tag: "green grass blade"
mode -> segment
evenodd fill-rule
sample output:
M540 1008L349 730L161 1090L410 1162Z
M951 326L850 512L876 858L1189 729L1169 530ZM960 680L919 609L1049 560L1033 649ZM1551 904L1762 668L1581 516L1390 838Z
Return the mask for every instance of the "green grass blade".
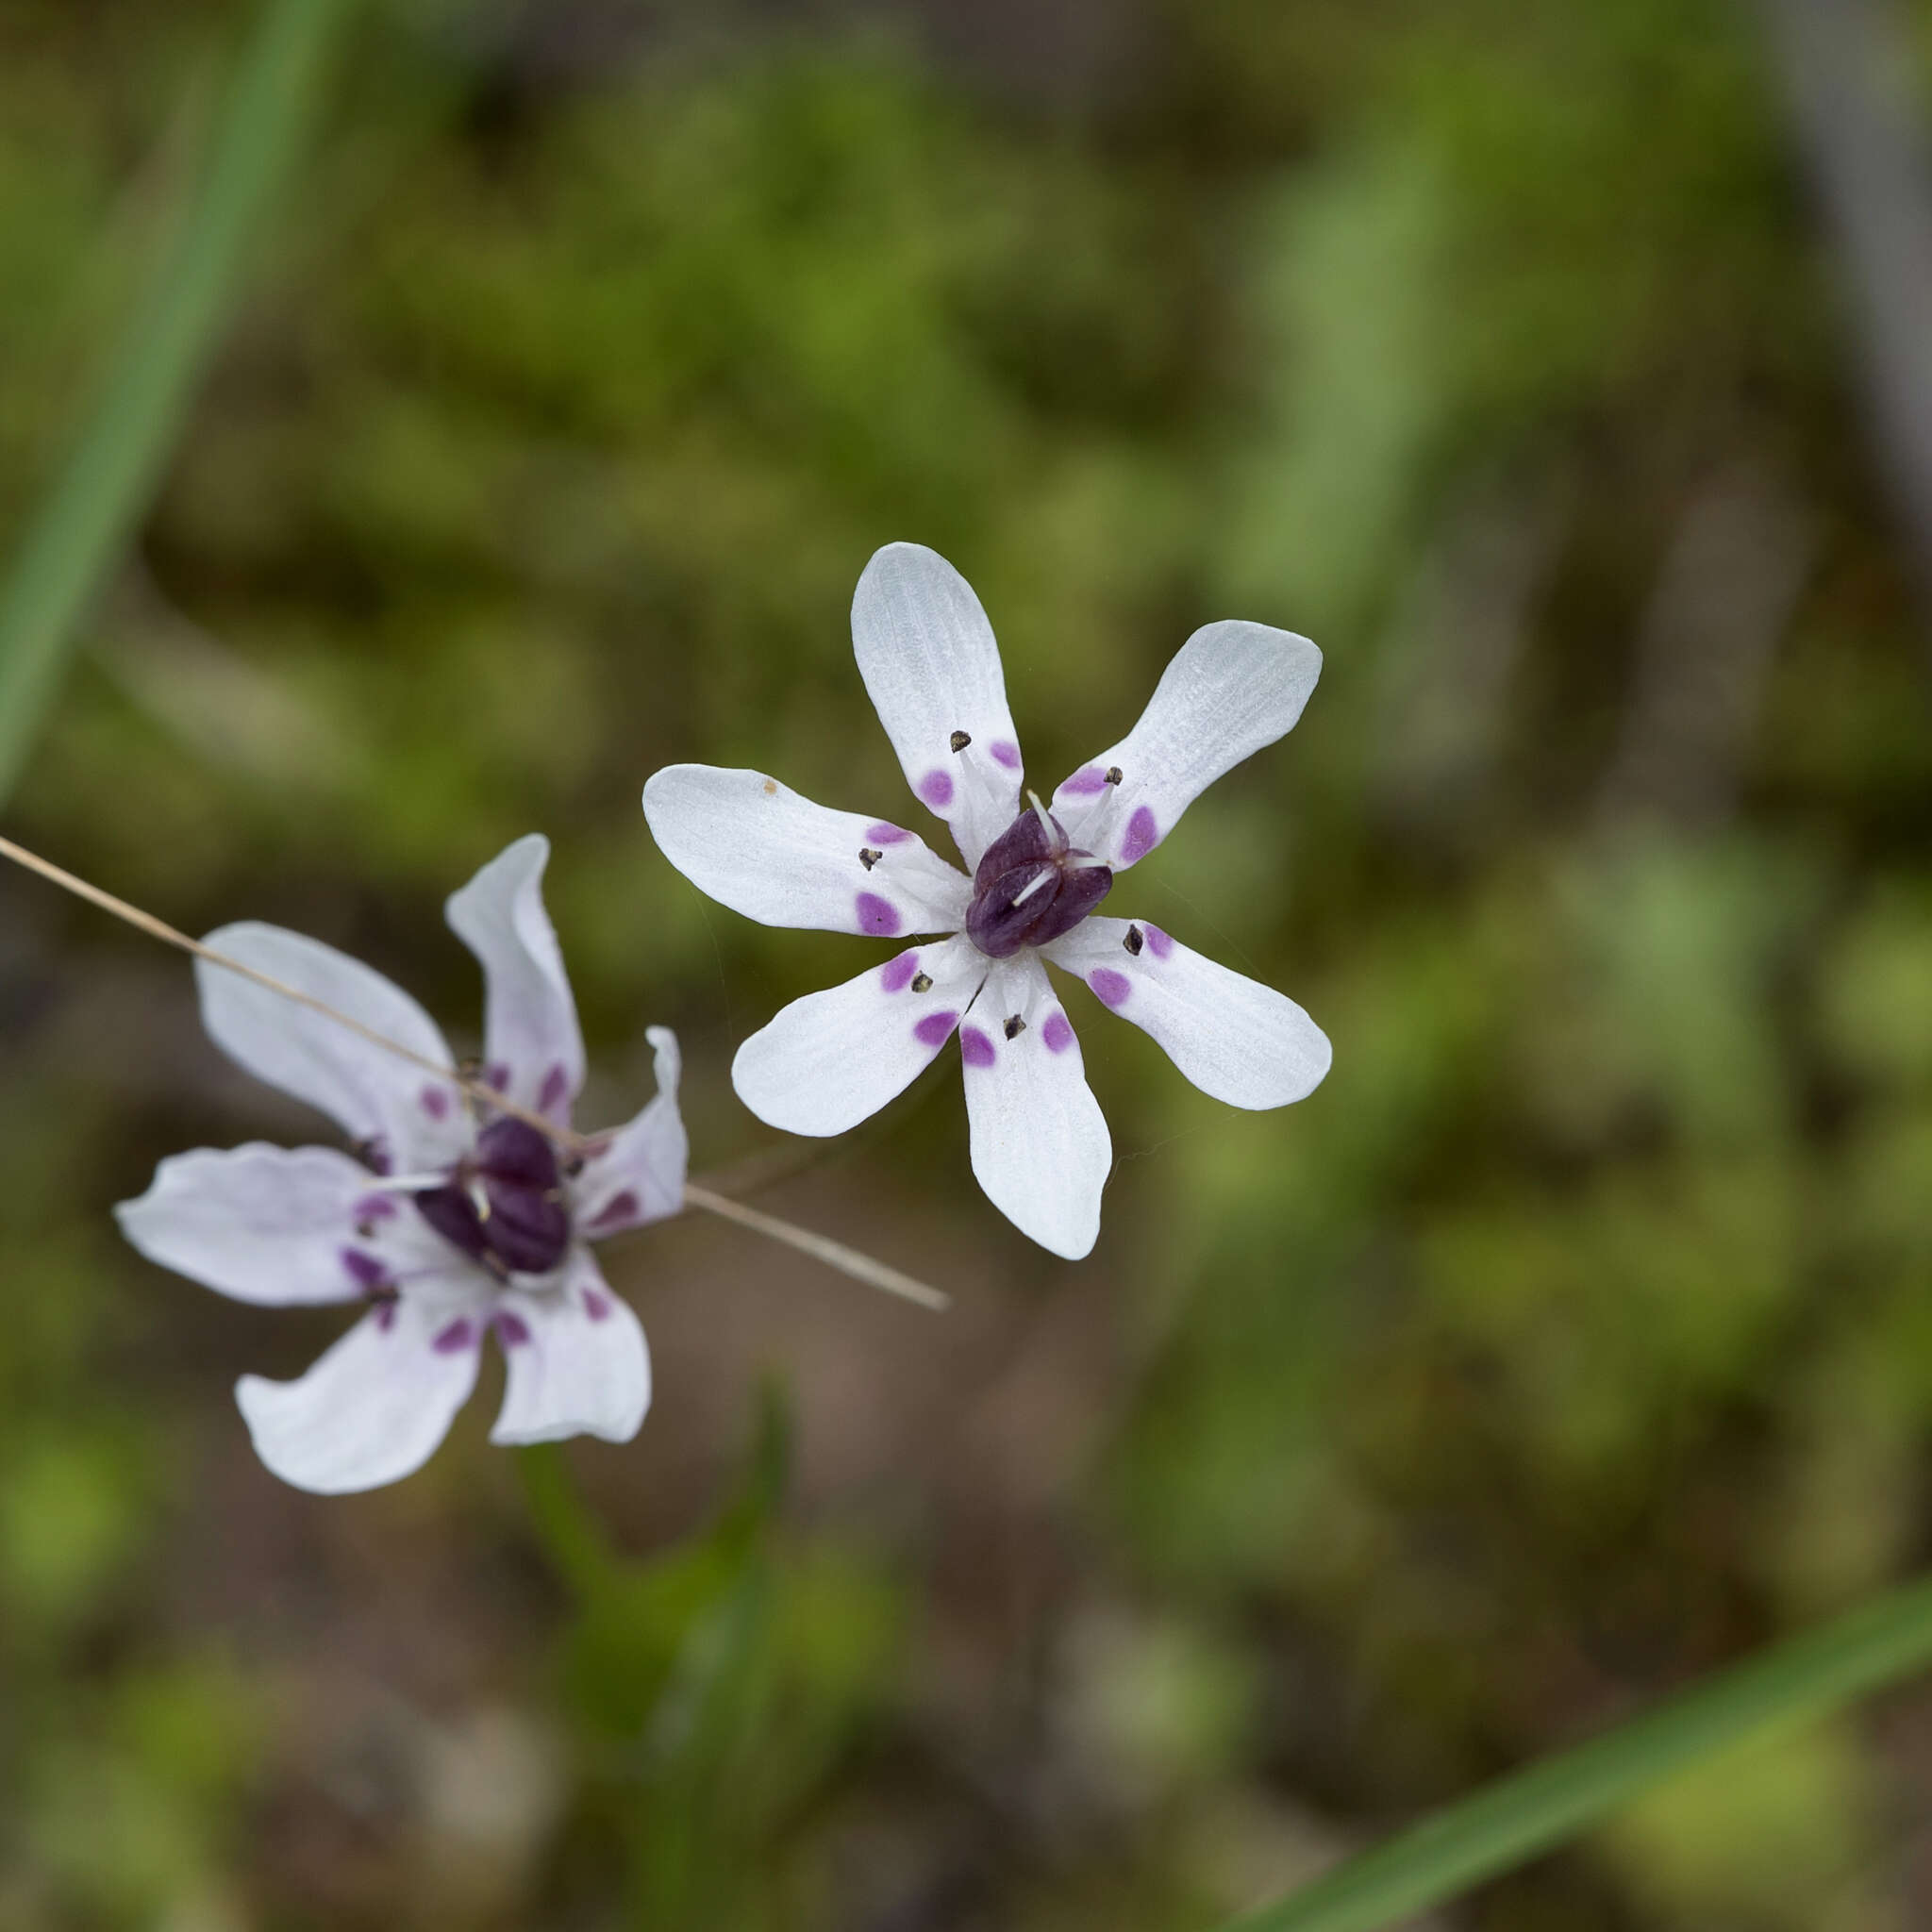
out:
M1920 1582L1887 1594L1739 1665L1597 1740L1511 1774L1341 1866L1303 1890L1231 1921L1223 1932L1374 1932L1453 1898L1483 1880L1566 1841L1646 1789L1750 1736L1820 1716L1932 1663L1932 1582Z
M111 359L92 414L27 533L0 601L0 802L10 794L58 684L64 658L92 598L147 508L195 384L228 311L246 244L285 173L314 110L330 50L351 0L268 0L231 86L198 197L143 308L133 318Z

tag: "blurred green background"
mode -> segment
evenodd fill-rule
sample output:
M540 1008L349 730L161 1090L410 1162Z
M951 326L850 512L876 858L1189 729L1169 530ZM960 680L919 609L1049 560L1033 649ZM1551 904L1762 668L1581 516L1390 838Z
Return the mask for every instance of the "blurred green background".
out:
M255 1463L228 1391L238 1372L297 1373L341 1323L236 1307L125 1250L106 1211L182 1146L316 1136L315 1123L227 1068L201 1037L183 964L23 875L0 882L0 1930L358 1926L1184 1932L1299 1881L1356 1844L1924 1561L1932 1424L1932 738L1924 614L1866 425L1861 316L1812 204L1765 20L1724 0L1082 0L698 7L667 0L371 0L138 546L93 615L6 829L185 927L266 917L362 954L474 1039L480 991L440 901L515 834L552 835L551 898L598 1065L587 1118L625 1118L649 1091L646 1023L681 1034L696 1168L952 1290L948 1317L900 1307L716 1224L675 1223L606 1253L652 1337L659 1394L638 1441L566 1454L621 1560L583 1552L559 1469L489 1449L490 1384L426 1473L388 1492L327 1502L282 1489ZM901 537L938 547L974 582L1000 635L1030 772L1048 781L1120 733L1197 623L1242 614L1314 635L1327 669L1300 729L1206 796L1118 902L1299 998L1335 1040L1335 1073L1308 1103L1259 1118L1221 1109L1082 993L1073 1012L1119 1157L1096 1254L1070 1267L1027 1245L972 1186L953 1056L869 1129L827 1148L779 1142L731 1098L730 1052L782 1002L858 969L857 941L766 931L706 903L654 852L637 794L663 762L752 763L836 806L902 815L905 790L852 667L846 608L872 549ZM250 8L207 0L0 0L0 543L12 547L184 208ZM1932 1922L1932 1690L1719 1764L1430 1923L1485 1932L1903 1932ZM1932 76L1925 8L1892 80Z

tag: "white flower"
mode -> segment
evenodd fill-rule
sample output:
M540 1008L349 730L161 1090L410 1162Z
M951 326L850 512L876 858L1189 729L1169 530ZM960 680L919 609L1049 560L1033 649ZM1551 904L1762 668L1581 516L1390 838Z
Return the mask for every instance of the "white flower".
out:
M239 1300L272 1306L360 1301L369 1311L296 1382L242 1376L236 1394L258 1453L274 1474L305 1490L332 1494L372 1488L410 1474L433 1453L475 1385L484 1337L492 1330L507 1357L507 1393L491 1440L521 1444L588 1433L621 1441L636 1435L651 1398L648 1352L638 1318L607 1286L586 1242L679 1211L689 1152L676 1101L680 1057L672 1033L651 1028L658 1094L630 1124L594 1141L579 1166L530 1124L469 1104L460 1091L310 1009L232 973L196 961L203 1017L211 1038L245 1070L332 1115L357 1142L357 1157L329 1147L204 1149L161 1161L148 1193L116 1209L124 1233L144 1256ZM549 844L535 835L516 841L447 902L448 922L484 967L487 987L485 1079L508 1100L566 1127L584 1075L584 1051L571 989L540 890ZM209 947L296 988L437 1065L456 1066L437 1026L414 1000L368 966L302 934L245 923L208 935Z
M1041 960L1081 977L1107 1007L1147 1030L1197 1087L1233 1106L1265 1109L1304 1098L1328 1071L1328 1041L1295 1003L1192 952L1149 923L1096 915L1116 876L1156 847L1209 782L1293 726L1319 675L1321 654L1307 639L1249 622L1212 623L1191 636L1169 666L1135 729L1061 783L1048 809L1028 801L995 638L973 590L946 561L924 547L893 543L872 558L854 596L853 631L858 669L916 796L952 826L966 874L893 823L816 806L760 773L682 764L654 774L642 799L649 825L669 860L711 897L766 924L847 931L882 938L934 935L840 987L795 1001L741 1046L732 1072L738 1093L763 1121L794 1133L826 1136L853 1127L899 1093L958 1032L975 1174L990 1199L1031 1239L1072 1259L1091 1250L1112 1155L1107 1125L1086 1081L1079 1046Z

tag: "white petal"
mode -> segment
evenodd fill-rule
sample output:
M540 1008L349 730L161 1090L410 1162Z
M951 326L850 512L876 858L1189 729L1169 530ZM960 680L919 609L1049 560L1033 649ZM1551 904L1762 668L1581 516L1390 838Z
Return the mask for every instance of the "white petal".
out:
M1286 995L1196 954L1148 923L1094 916L1043 950L1056 964L1082 977L1105 1004L1149 1033L1197 1088L1232 1106L1257 1109L1276 1108L1306 1097L1329 1070L1332 1051L1326 1037L1303 1009ZM1141 935L1139 954L1127 950L1131 932Z
M547 839L532 834L514 842L447 900L447 922L484 967L486 985L486 1059L490 1080L513 1102L566 1124L584 1076L585 1053L575 1003L555 931L541 900L541 882L550 849Z
M300 1379L283 1384L249 1374L237 1383L237 1398L259 1457L274 1474L295 1487L325 1495L363 1491L397 1480L420 1468L441 1441L477 1377L481 1328L477 1318L407 1293L401 1300L375 1309L337 1342Z
M682 1208L690 1142L676 1102L682 1062L675 1036L667 1028L651 1027L646 1036L654 1049L658 1094L629 1124L604 1139L571 1188L575 1226L593 1240L677 1213Z
M327 1113L391 1172L445 1164L468 1145L469 1128L458 1091L451 1085L363 1038L341 1023L231 972L197 958L195 968L205 1026L219 1047L251 1074ZM373 968L318 941L272 925L243 922L208 934L206 944L316 998L424 1058L450 1067L453 1058L434 1023L413 999Z
M938 1055L988 972L989 962L967 939L958 938L909 949L844 984L794 1001L739 1048L732 1069L733 1083L743 1104L768 1124L799 1135L828 1136L842 1132L869 1117L903 1091ZM914 988L923 975L931 985Z
M1133 864L1167 836L1187 808L1215 779L1293 727L1315 686L1323 661L1318 648L1306 638L1250 622L1229 621L1207 625L1191 637L1166 669L1143 714L1128 736L1082 767L1057 790L1053 805L1076 844L1106 858L1116 872ZM1108 783L1107 773L1118 769L1119 783Z
M960 1035L974 1171L988 1196L1025 1235L1058 1255L1077 1259L1091 1251L1099 1231L1101 1195L1111 1167L1111 1141L1104 1117L1085 1079L1079 1044L1037 958L1023 956L995 963ZM1024 1024L1007 1037L1015 1018Z
M977 597L961 575L932 550L901 541L876 551L860 578L852 611L855 652L860 674L916 796L950 824L970 871L990 842L1010 824L1021 808L1023 769L995 637ZM956 752L952 741L960 732L971 741Z
M239 1300L268 1306L330 1303L356 1299L384 1279L439 1259L440 1242L406 1200L371 1191L375 1178L365 1167L337 1150L313 1147L293 1150L254 1142L232 1150L203 1149L164 1159L143 1197L118 1205L115 1214L125 1238L147 1258Z
M971 883L913 834L886 822L814 805L765 774L751 771L682 764L658 771L648 780L643 796L644 815L660 848L675 866L710 897L767 925L818 928L886 937L957 930L963 924Z
M507 1393L490 1439L499 1444L532 1443L589 1433L617 1442L634 1438L650 1405L651 1388L649 1357L642 1327L628 1306L610 1291L586 1250L574 1250L559 1288L538 1294L512 1289L503 1294L494 1324L508 1365Z

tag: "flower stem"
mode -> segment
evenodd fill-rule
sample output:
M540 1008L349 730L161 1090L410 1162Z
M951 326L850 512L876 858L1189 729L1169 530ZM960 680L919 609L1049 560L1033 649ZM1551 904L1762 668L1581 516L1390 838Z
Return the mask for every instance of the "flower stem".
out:
M593 1151L604 1137L581 1135L509 1100L487 1083L421 1056L311 994L204 944L152 914L87 881L9 840L0 836L0 856L143 932L207 963L240 975L348 1029L370 1043L448 1083L479 1104L528 1124L571 1156ZM833 1240L688 1181L683 1190L685 1208L701 1209L791 1247L864 1284L936 1310L945 1309L950 1299L941 1291Z

